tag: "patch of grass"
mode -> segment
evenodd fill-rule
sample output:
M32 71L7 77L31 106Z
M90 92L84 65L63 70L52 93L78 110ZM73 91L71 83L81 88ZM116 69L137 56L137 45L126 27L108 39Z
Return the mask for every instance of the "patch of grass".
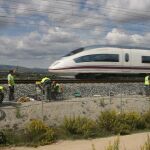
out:
M96 150L95 146L96 145L92 144L92 150Z
M144 123L145 121L146 128L150 129L150 110L148 111L142 115L142 119Z
M105 102L103 97L101 100L100 98L100 105L101 107L105 107Z
M119 150L119 145L120 143L119 136L114 142L113 144L109 143L108 148L107 146L105 150Z
M150 136L148 134L147 136L147 140L141 148L141 150L150 150Z
M21 112L20 107L16 107L16 118L20 119L20 118L24 117L21 115Z

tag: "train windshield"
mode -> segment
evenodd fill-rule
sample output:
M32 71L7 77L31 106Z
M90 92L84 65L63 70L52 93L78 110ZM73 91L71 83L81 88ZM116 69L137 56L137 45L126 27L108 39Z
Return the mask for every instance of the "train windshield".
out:
M84 48L80 48L72 51L68 54L63 57L71 56L80 52L84 51Z
M91 50L92 49L104 47L105 46L97 45L93 45L91 46L90 46L79 48L70 52L70 53L64 56L64 57L71 56L80 52L87 50ZM105 47L107 47L106 45Z

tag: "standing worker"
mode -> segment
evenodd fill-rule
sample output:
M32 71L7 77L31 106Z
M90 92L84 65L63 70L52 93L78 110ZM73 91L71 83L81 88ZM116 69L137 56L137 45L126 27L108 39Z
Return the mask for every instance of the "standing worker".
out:
M55 88L56 86L56 81L53 81L51 85L51 97L54 101L56 98Z
M13 74L14 76L14 70L10 70L7 78L8 79L9 93L9 101L11 101L15 100L14 93L14 89L15 91L14 87L15 85L14 78Z
M51 100L51 79L47 77L45 77L41 80L41 84L43 92L44 95L46 100Z
M150 84L150 78L148 74L145 76L145 80L144 84L145 88L145 92L146 96L149 96L150 92L149 89L150 91L150 86L149 88Z
M0 104L2 104L4 97L4 87L2 86L0 86Z

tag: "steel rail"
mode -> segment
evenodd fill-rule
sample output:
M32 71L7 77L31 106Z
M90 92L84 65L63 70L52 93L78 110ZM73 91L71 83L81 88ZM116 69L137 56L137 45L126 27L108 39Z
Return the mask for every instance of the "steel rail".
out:
M56 79L54 80L58 83L65 83L63 84L68 83L131 83L144 82L143 79L127 79L123 78L121 79ZM15 82L17 84L35 84L37 80L38 81L40 80L33 79L16 79ZM6 79L2 80L1 78L0 83L1 84L7 84L7 80ZM53 79L52 81L54 81Z

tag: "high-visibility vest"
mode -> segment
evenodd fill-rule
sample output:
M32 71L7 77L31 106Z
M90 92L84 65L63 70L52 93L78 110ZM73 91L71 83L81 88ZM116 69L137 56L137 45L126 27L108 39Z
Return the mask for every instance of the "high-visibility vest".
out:
M64 90L63 86L62 85L62 84L57 83L56 86L55 86L58 93L62 93Z
M149 76L146 76L145 79L145 85L150 85L149 80Z
M45 77L41 80L41 83L43 83L47 80L51 80L49 79L51 78Z
M56 84L55 88L56 92L61 93L61 87L59 83L56 83Z
M13 75L9 74L8 75L7 79L8 77L8 85L10 86L14 86L15 84Z
M4 87L2 86L0 86L0 91L3 91Z

